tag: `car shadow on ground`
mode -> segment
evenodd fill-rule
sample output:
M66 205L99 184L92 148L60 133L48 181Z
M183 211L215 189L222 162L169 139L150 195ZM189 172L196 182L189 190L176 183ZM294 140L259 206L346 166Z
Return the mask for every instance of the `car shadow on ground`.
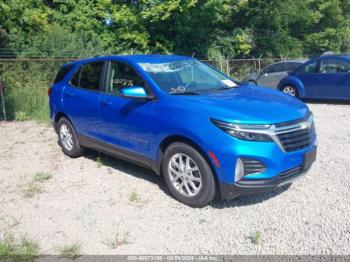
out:
M343 100L339 100L319 99L302 99L303 102L310 104L323 104L340 105L350 105L350 101Z
M152 183L157 184L162 191L169 195L169 193L161 177L156 174L155 172L150 169L145 168L130 162L102 153L96 151L91 149L87 149L84 155L84 157L94 161L97 161L98 156L101 160L102 165L113 169L127 174L137 178L145 180Z
M289 189L289 187L282 187L269 192L253 194L254 195L245 196L241 196L236 198L232 200L217 200L215 201L210 205L214 208L218 209L231 208L244 206L248 206L258 204L268 200L281 194Z
M84 157L94 161L99 157L100 157L103 165L118 171L122 172L158 185L159 189L163 191L168 197L172 197L165 184L162 178L155 173L155 172L151 170L123 160L118 158L113 157L93 150L88 149L85 154ZM218 197L209 205L214 208L220 209L252 205L261 203L270 199L286 191L286 188L281 188L270 192L257 194L248 196L244 196L231 200L223 200Z

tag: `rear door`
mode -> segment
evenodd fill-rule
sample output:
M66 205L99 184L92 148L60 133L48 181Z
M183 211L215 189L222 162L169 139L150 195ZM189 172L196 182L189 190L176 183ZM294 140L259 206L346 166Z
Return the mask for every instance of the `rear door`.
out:
M322 58L320 63L320 67L319 84L315 89L315 97L330 98L350 98L350 62L343 58Z
M288 75L285 69L285 62L280 62L267 67L263 70L261 75L258 79L258 84L261 85L275 88L281 79Z
M101 83L104 66L104 61L98 61L81 65L68 84L63 88L63 106L64 112L68 115L74 126L78 134L94 138L99 138L101 135L101 129L99 115L99 101L101 92Z

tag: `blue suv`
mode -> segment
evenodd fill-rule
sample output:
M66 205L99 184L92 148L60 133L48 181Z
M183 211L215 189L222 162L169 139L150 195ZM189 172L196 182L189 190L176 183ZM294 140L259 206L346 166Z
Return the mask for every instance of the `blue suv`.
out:
M71 157L81 156L85 148L91 148L135 163L151 169L162 176L172 195L178 200L190 206L201 207L211 202L216 195L228 200L242 195L267 191L288 186L310 168L316 157L316 138L313 115L305 104L294 98L278 91L238 83L216 69L193 58L173 55L127 55L91 58L64 65L58 73L54 83L49 90L51 119L59 138L59 143L64 153Z

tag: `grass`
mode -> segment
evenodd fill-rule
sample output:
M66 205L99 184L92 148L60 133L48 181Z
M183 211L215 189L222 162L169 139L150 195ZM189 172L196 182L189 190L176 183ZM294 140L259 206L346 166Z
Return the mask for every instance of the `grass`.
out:
M37 194L43 193L42 192L41 186L31 181L23 187L22 191L22 195L26 198L32 198Z
M260 245L262 242L262 236L261 232L257 230L258 231L254 231L250 238L251 242L256 245Z
M117 249L118 247L122 245L128 244L130 243L129 238L129 233L127 230L124 234L120 234L118 233L112 238L102 242L104 244L110 248L113 249Z
M39 253L39 246L36 242L31 239L26 238L28 237L23 237L19 239L15 239L14 237L10 235L5 235L4 239L0 240L0 257L12 257L14 261L34 261L34 259Z
M38 182L44 182L52 178L52 175L48 173L42 172L38 172L40 173L36 173L34 176L34 177L33 181Z
M26 198L33 198L34 196L43 192L40 184L52 178L52 175L48 173L43 172L39 172L35 174L32 180L22 187L22 195Z
M141 200L141 199L137 192L136 191L132 191L129 196L129 201L135 203L140 202Z
M96 158L97 168L101 168L103 166L103 162L101 156L99 156Z
M5 88L4 97L5 95L5 103L7 115L7 119L11 120L24 121L31 119L37 120L41 122L49 122L49 108L47 90L50 85L58 67L58 64L41 62L17 62L15 63L8 63L2 65L0 74L4 82Z
M70 259L74 259L80 256L81 248L81 244L77 242L70 245L64 245L59 247L58 250L60 256Z
M15 112L15 119L16 121L20 121L21 122L26 121L30 119L26 113L27 112L19 111L17 112Z

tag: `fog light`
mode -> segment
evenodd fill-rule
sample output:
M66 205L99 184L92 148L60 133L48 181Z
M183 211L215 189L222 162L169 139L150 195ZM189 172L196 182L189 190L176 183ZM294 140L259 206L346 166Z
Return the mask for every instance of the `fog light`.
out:
M244 175L244 165L243 161L239 158L237 158L237 160L235 170L235 181L239 181Z

